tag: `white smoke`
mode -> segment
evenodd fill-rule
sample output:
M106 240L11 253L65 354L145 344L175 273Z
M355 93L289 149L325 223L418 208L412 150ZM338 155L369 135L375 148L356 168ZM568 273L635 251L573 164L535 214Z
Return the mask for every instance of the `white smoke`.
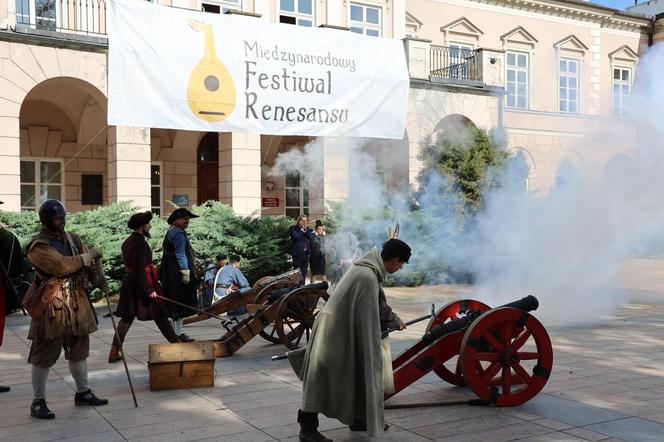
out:
M637 80L631 99L630 117L637 126L639 139L635 156L609 168L605 173L579 168L562 175L550 193L540 197L524 191L516 170L513 177L506 176L504 187L485 196L486 206L469 229L456 214L459 202L453 192L441 199L441 190L450 187L444 177L432 174L422 186L418 199L419 211L412 212L406 193L386 193L376 173L375 157L365 152L366 140L338 140L336 148L345 149L352 161L349 180L350 195L340 215L340 230L362 231L360 246L364 250L387 240L387 226L400 222L400 238L412 245L413 253L408 269L413 271L435 262L448 263L471 272L475 279L475 298L495 306L532 294L541 301L536 316L545 323L572 323L597 321L609 315L626 302L627 297L617 279L616 270L626 258L664 238L664 204L662 194L664 187L664 131L660 115L664 115L664 82L659 77L664 61L664 46L651 47L639 64ZM280 155L275 164L275 172L308 167L312 174L323 174L323 150L321 142L312 142L304 150ZM427 275L430 283L449 282L447 267L443 266L438 275ZM365 214L369 211L388 211L384 216L368 220ZM587 149L611 147L594 145L598 140L588 136Z

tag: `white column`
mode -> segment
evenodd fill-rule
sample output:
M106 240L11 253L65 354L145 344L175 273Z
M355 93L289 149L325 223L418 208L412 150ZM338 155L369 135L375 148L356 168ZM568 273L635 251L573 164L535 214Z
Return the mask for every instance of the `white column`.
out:
M261 155L260 134L252 133L232 132L234 133L221 133L219 137L219 201L231 206L238 215L260 214L261 206Z
M322 139L324 144L323 151L324 170L323 185L323 193L325 201L342 201L348 198L349 194L349 165L350 167L348 150L339 146L344 144L342 140L330 137L326 137Z
M146 128L120 126L109 128L108 139L108 190L109 202L132 201L137 208L144 210L149 210L151 206L151 162L150 129Z

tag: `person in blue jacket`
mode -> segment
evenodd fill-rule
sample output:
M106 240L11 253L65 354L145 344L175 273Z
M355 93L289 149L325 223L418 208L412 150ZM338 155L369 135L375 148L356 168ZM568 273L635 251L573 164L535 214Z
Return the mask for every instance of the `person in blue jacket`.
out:
M291 226L288 231L291 241L291 253L293 261L293 265L294 269L300 269L301 273L301 285L305 283L311 250L311 244L315 237L314 231L308 227L308 217L305 215L300 215L297 220L296 225Z

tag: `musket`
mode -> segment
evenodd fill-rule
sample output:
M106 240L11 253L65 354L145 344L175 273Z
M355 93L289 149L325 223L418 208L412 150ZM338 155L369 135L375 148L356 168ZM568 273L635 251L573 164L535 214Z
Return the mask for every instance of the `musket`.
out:
M109 311L114 331L115 339L119 349L119 355L121 356L135 407L138 408L138 405L132 381L126 360L122 346L122 341L120 338L108 295L108 289L106 286L102 291ZM106 281L105 275L102 266L101 259L96 259L95 263L98 273L98 277Z
M194 307L171 299L155 293L157 298L167 301L174 304L188 309L208 316L219 320L225 323L227 320L217 315L215 315L204 310L199 309Z
M436 316L435 311L435 304L432 304L430 313L406 322L403 325L408 326L424 320L432 318ZM381 340L390 335L388 334L394 331L399 330L399 328L389 328L381 333ZM280 355L275 355L271 357L272 361L287 359L287 353Z

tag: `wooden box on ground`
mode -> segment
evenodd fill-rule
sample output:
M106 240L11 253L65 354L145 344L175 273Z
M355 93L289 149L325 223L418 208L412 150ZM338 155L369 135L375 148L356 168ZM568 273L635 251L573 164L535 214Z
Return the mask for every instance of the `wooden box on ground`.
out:
M149 345L149 360L148 364L149 374L149 390L154 391L172 389L203 387L214 387L214 374L215 354L213 341L197 341L191 343L157 344Z

